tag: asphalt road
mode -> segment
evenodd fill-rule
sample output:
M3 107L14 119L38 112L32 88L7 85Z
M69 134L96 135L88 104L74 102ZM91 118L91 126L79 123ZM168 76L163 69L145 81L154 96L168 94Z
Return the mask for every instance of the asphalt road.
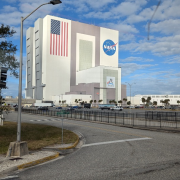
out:
M115 180L119 179L124 180L163 180L176 180L180 179L180 134L159 132L141 130L94 123L82 121L68 120L64 120L64 128L81 133L84 137L84 145L73 153L68 155L61 159L57 159L49 162L14 173L15 177L10 179L25 180L47 180L51 179L71 180ZM44 124L61 127L61 120L52 117L22 114L22 122L27 122L31 123ZM9 121L17 121L17 113L10 113L5 119Z

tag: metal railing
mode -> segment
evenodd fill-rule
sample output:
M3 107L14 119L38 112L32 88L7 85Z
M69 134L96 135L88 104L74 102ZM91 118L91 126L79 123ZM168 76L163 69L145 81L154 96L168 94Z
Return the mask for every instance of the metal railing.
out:
M33 109L22 109L22 112L27 113L43 115L51 116L59 118L76 119L95 121L114 124L127 126L136 127L156 128L167 129L173 129L180 130L180 113L176 112L156 112L152 111L140 112L133 112L133 113L109 111L110 112L104 111L98 111L92 110L94 111L88 110L56 110L54 111L50 110L46 111Z

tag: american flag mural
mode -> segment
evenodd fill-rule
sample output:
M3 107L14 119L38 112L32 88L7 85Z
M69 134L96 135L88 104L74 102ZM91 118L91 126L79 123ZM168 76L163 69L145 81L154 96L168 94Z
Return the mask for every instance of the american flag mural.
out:
M68 23L66 22L55 20L51 19L51 25L50 42L50 53L51 55L62 56L68 57Z

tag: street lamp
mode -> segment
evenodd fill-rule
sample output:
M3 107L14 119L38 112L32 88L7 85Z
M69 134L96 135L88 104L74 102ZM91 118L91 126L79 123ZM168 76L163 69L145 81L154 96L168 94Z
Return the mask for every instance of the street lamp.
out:
M131 84L127 82L124 83L127 83L129 85L130 89L130 104L131 102L131 87L133 84L137 84L135 83L133 83Z
M18 119L17 134L17 142L20 142L21 140L21 109L22 93L22 60L23 44L23 21L26 19L38 9L42 6L45 5L50 4L54 5L62 3L60 0L53 0L47 3L43 4L42 4L28 15L25 18L21 17L21 28L20 43L20 62L19 77L19 85L18 100Z

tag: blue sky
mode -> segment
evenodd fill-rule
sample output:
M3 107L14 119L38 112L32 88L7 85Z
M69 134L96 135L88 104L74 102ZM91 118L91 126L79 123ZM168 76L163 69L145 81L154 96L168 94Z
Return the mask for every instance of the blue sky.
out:
M25 38L26 29L34 24L37 19L45 17L47 14L86 23L109 28L119 30L119 65L122 69L122 83L128 82L128 83L132 84L132 96L139 94L180 94L180 73L179 69L180 61L180 0L161 0L161 3L151 23L149 41L147 38L148 23L152 16L158 4L159 0L94 0L62 0L62 4L53 6L54 5L47 5L42 7L32 15L28 19L24 21L24 47L23 51L24 63L26 59ZM14 28L17 32L10 40L17 45L18 49L16 56L19 60L20 28L20 16L24 17L41 4L49 2L45 0L1 0L0 5L0 24L3 23L9 25ZM18 80L11 76L8 76L8 84L9 89L3 91L4 96L9 95L16 97L18 94ZM25 64L23 67L23 92L24 94L25 82ZM127 95L129 95L129 86L127 86Z

